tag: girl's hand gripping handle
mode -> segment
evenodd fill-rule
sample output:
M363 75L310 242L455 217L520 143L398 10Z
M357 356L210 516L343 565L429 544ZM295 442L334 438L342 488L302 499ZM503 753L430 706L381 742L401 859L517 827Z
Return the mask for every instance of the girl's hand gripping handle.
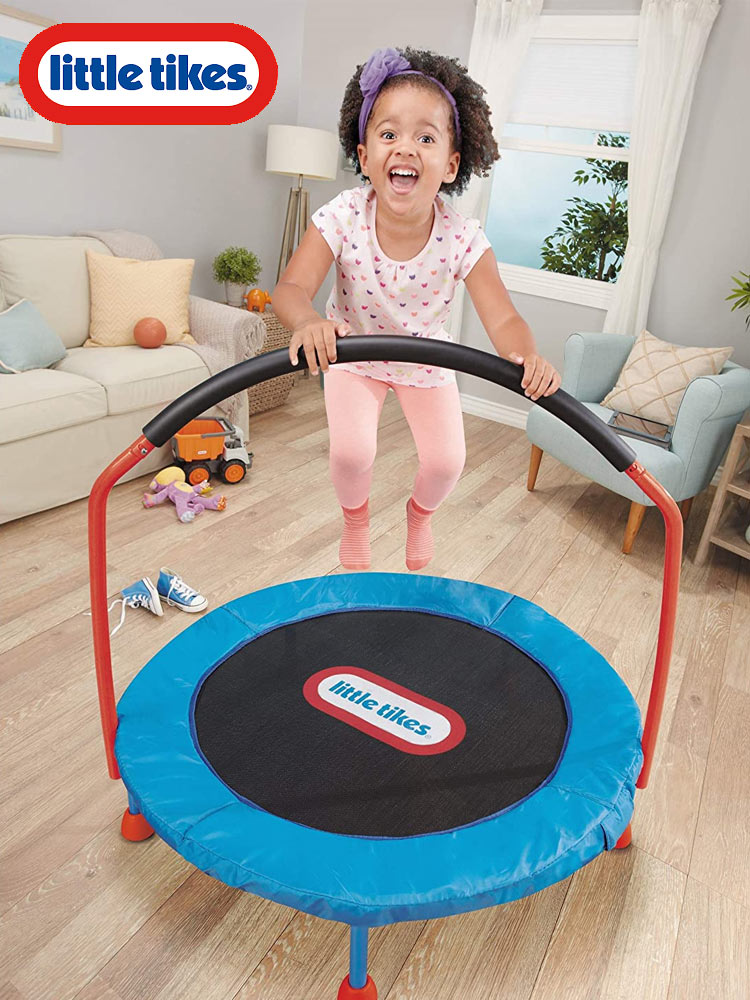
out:
M311 375L316 375L319 367L323 372L328 372L329 364L336 361L336 337L352 334L351 328L344 322L336 322L318 318L307 321L296 328L293 332L289 348L290 361L297 366L299 349L303 349Z

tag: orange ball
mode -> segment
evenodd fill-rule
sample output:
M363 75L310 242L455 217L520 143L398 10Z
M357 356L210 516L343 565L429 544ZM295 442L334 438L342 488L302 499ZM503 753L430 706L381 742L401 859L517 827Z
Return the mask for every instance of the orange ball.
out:
M167 334L166 328L163 322L157 318L153 317L146 317L139 320L135 325L133 331L134 338L136 343L143 348L149 349L158 348L165 342Z

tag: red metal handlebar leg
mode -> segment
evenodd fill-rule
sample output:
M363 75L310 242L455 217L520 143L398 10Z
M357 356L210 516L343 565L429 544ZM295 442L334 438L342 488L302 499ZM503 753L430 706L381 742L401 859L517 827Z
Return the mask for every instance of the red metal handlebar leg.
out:
M106 544L106 505L111 489L121 477L153 450L153 445L142 435L116 458L98 477L90 494L88 509L90 586L94 653L101 720L109 775L115 780L120 777L114 751L117 717L112 670L107 595Z
M677 503L655 478L636 462L626 470L627 474L660 509L665 522L665 554L661 609L655 664L642 741L643 755L643 765L636 784L638 788L645 788L648 783L663 707L674 638L682 555L683 523Z

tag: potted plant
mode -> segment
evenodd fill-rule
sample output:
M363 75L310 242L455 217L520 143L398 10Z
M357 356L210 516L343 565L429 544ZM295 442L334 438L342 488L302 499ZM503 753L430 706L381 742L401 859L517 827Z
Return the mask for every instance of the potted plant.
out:
M228 305L243 307L243 298L248 286L256 283L261 272L262 267L258 258L253 252L243 247L231 246L218 253L213 262L213 272L216 282L224 282L225 290L225 298Z
M731 311L733 311L738 308L743 309L750 309L750 275L740 271L738 276L733 276L732 279L735 283L736 287L726 298L726 300L736 299ZM750 310L745 319L746 328L750 328Z
M735 288L725 299L729 301L735 299L731 312L738 308L749 310L745 320L746 329L750 328L750 275L740 271L738 276L733 276L732 279L735 283ZM745 534L746 541L750 544L750 524L748 524Z

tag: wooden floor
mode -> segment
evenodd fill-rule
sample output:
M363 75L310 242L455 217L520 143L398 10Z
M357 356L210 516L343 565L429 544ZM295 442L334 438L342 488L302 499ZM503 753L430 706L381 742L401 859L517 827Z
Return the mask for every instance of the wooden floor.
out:
M122 786L107 777L98 720L90 634L85 501L7 524L0 529L0 690L2 755L0 999L12 1000L333 1000L348 962L347 929L225 887L187 864L156 837L141 845L124 842L117 831L125 801ZM515 903L462 916L382 927L371 934L371 970L383 1000L748 1000L750 981L750 564L716 548L703 568L693 562L712 491L696 500L688 526L676 650L652 782L636 799L633 847L604 855L563 882ZM522 431L466 415L468 461L461 482L434 518L438 552L426 572L490 584L535 601L583 635L611 661L644 707L655 645L663 535L659 514L650 509L631 557L618 550L629 504L545 457L534 494L524 489L529 446ZM327 469L327 428L318 382L308 379L295 388L287 404L252 421L253 468L244 485L230 488L226 512L207 512L192 525L180 525L168 507L143 510L143 479L116 488L109 503L109 583L111 593L167 564L207 594L213 607L257 587L338 571L339 514ZM390 395L383 414L373 490L373 570L403 572L404 506L416 467L411 439L397 403ZM113 642L117 693L152 655L191 620L169 607L161 619L133 609Z

